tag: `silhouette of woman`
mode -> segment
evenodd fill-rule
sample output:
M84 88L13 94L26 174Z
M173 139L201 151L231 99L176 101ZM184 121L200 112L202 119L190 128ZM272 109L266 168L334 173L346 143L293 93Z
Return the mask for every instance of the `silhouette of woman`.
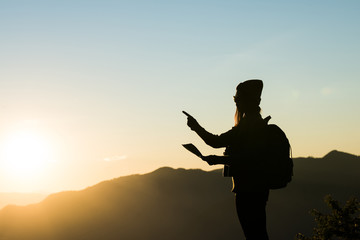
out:
M266 213L265 209L269 194L269 189L266 185L261 172L262 167L265 163L265 158L262 146L263 142L261 137L262 129L266 126L268 119L263 119L260 113L261 109L259 107L263 85L262 80L252 79L241 83L237 86L234 100L236 104L235 125L232 129L220 135L215 135L206 131L192 116L187 114L187 125L194 131L209 145L214 148L227 147L223 156L214 156L216 155L204 156L202 159L210 165L219 164L224 164L224 174L229 173L233 180L233 188L232 190L235 194L235 199L237 214L245 236L247 240L269 240L266 227Z

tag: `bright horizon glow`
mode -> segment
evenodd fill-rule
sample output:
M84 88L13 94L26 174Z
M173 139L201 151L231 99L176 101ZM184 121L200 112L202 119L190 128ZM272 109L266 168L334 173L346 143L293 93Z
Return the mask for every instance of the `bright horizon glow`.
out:
M47 142L35 133L28 131L23 131L11 135L5 142L3 148L3 158L5 162L5 167L9 175L13 177L29 179L34 176L43 173L46 169L46 165L50 160L50 153L51 149Z
M54 162L54 154L53 147L49 143L49 139L43 138L45 137L33 130L23 129L9 133L8 137L3 140L1 146L1 156L3 176L8 184L15 182L20 183L22 191L30 192L37 188L38 181L44 181L48 174L50 164Z

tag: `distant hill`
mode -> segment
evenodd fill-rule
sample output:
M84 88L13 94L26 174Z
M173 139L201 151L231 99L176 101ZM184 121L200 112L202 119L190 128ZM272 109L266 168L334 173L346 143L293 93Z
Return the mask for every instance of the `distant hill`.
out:
M34 193L14 193L0 192L0 209L1 209L7 205L11 204L16 205L26 205L34 203L37 203L43 200L48 194Z
M0 239L13 240L23 239L32 240L72 240L85 239L90 240L101 239L143 240L159 239L170 240L199 239L215 240L222 239L239 239L242 233L235 211L234 196L230 191L231 187L231 179L222 177L221 170L207 172L196 169L175 169L164 167L148 174L126 176L103 182L81 191L63 192L51 195L40 203L23 207L9 206L0 211ZM322 158L300 158L294 159L295 167L295 174L294 179L286 189L271 191L268 206L268 226L271 239L284 240L293 239L296 233L301 232L306 234L310 233L313 226L313 218L307 213L311 208L326 209L323 200L324 195L331 193L336 199L343 201L353 195L360 198L360 176L357 172L360 168L360 157L336 151L332 151Z

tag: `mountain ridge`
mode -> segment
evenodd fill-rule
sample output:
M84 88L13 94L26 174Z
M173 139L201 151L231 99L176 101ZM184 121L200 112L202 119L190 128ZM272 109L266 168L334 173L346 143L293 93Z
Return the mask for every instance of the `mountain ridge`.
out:
M340 158L344 159L350 159L352 160L360 157L360 156L344 152L336 150L334 150L330 151L330 152L321 158L326 159L334 159L342 157Z
M162 167L149 173L124 176L104 181L79 191L69 191L52 194L39 203L26 206L8 206L0 211L0 238L12 240L28 239L32 240L51 239L55 240L66 239L120 239L167 239L238 239L242 232L236 216L233 195L231 191L231 178L224 178L221 174L221 169L206 171L199 169L191 169ZM310 233L312 228L312 218L307 212L313 208L325 208L321 198L330 193L338 200L343 201L354 195L360 197L358 192L360 180L356 170L360 167L360 157L345 153L332 151L322 158L294 158L295 172L294 178L287 188L281 190L271 191L268 206L269 235L274 239L292 239L297 232ZM287 223L285 231L283 225Z
M29 195L39 199L43 198L43 200L52 195L58 193L45 194L35 193L10 193L0 192L1 199L5 202L7 198L14 199L17 204L9 204L1 203L0 210L9 205L22 206L26 206L25 202L19 199L24 195ZM312 159L321 160L331 160L340 158L344 160L354 160L358 159L360 162L360 156L336 150L333 150L321 157L297 157L293 160L308 160ZM136 173L124 176L117 177L112 179L105 180L93 185L86 188L80 190L76 190L62 191L57 193L66 192L81 191L95 186L101 183L111 181L119 178L132 176L137 175L142 175L154 173L154 172L168 169L174 169L167 166L163 166L147 173L141 174ZM210 170L209 172L215 171L216 172L220 172L223 170L220 168L218 169ZM31 204L35 204L41 201L31 200ZM175 168L178 169L185 169L183 168ZM191 168L185 170L191 170Z

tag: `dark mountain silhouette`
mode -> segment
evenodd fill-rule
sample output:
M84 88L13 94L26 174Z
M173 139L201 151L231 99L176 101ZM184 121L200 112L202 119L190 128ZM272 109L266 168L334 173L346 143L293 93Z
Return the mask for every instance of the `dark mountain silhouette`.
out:
M222 177L221 170L207 172L196 169L175 169L164 167L148 174L127 176L103 182L81 191L72 191L53 194L40 203L23 207L9 206L0 211L0 239L13 240L18 239L37 240L48 239L46 240L110 239L170 239L174 240L193 239L238 239L242 232L236 216L233 195L230 191L231 187L231 179ZM268 226L270 239L285 240L293 239L296 233L301 232L308 235L312 230L313 218L307 213L311 208L326 209L323 198L326 194L332 194L336 199L343 201L352 196L360 197L360 176L357 172L360 167L360 157L336 151L332 151L322 158L300 158L294 159L295 169L294 179L286 189L271 191L268 206Z

